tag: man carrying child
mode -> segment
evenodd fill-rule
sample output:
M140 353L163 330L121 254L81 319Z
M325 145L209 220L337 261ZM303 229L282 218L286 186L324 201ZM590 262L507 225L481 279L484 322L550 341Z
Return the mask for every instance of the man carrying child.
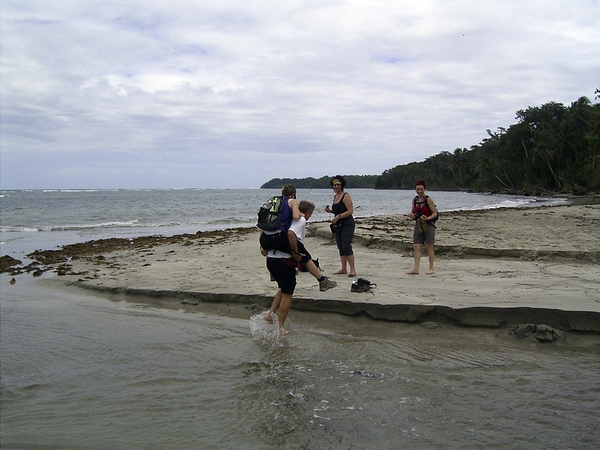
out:
M306 222L314 212L315 206L312 202L300 201L298 207L302 217L293 220L287 233L289 242L289 248L271 250L267 251L261 248L262 255L267 257L267 267L272 276L278 284L279 288L271 307L265 316L265 320L271 322L273 313L279 308L279 323L284 333L283 324L291 306L292 297L296 284L296 268L298 262L303 263L307 269L319 282L320 291L325 291L336 286L336 282L322 275L313 260L310 254L306 249L303 242L305 238Z

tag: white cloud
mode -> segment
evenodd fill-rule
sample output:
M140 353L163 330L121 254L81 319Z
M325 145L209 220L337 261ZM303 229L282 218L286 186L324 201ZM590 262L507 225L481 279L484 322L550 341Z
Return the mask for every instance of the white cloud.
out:
M273 177L318 177L335 173L376 174L394 166L425 158L441 151L474 145L486 136L485 129L513 124L516 110L552 101L569 103L600 88L600 33L594 19L600 16L598 1L500 1L476 2L468 0L389 1L193 2L136 1L121 3L66 0L62 2L4 1L2 7L2 137L2 188L184 187L256 187Z

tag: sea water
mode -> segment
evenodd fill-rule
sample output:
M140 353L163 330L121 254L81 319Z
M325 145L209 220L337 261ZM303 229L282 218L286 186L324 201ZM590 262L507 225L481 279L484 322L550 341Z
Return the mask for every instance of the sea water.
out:
M269 335L275 328L256 312L241 305L200 305L195 312L151 307L151 303L61 286L49 275L35 280L27 275L18 276L13 286L5 275L1 277L0 349L1 395L0 437L3 448L28 449L273 449L456 448L591 449L600 446L598 419L600 400L600 338L569 333L565 343L545 345L512 339L500 330L373 321L366 318L292 311L285 324L291 333L284 337ZM271 191L202 191L2 192L2 246L22 255L29 246L39 248L77 240L146 234L163 234L253 225L257 207ZM384 192L352 190L354 201L365 215L407 212L413 192ZM464 209L520 201L514 198L471 197L461 193L430 193L437 203ZM331 202L331 192L300 191L299 196L324 205ZM460 205L462 195L473 200Z
M255 227L259 207L270 197L282 192L270 189L150 189L146 190L42 190L0 191L0 250L2 254L19 255L38 249L50 249L60 245L110 237L133 237L145 235L170 235L239 227ZM454 192L428 192L441 211L506 207L523 207L566 203L565 199ZM357 189L350 191L354 204L356 217L409 213L414 191ZM332 216L324 211L326 205L332 205L333 192L326 189L298 189L297 199L315 202L316 209L311 222L329 220Z

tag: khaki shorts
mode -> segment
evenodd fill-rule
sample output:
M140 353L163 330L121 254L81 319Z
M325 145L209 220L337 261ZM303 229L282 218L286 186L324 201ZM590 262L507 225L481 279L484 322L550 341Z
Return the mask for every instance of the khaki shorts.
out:
M416 222L415 223L413 235L413 244L435 244L435 233L436 229L435 226L428 222L426 229L424 233L420 231Z

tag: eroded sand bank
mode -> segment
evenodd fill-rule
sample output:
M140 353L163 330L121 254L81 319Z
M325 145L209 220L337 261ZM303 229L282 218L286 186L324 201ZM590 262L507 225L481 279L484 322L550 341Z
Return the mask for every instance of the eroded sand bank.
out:
M364 314L376 319L422 322L430 321L480 326L515 326L523 323L546 324L559 329L600 332L600 204L443 213L437 224L435 275L425 275L427 261L424 254L419 275L405 275L412 266L412 223L404 216L358 218L354 247L358 275L378 284L373 293L350 293L351 277L333 274L339 267L339 257L327 223L310 223L306 245L313 256L319 259L323 273L337 281L338 287L320 293L317 282L307 273L299 273L293 308L334 312L351 315ZM148 296L166 303L178 303L189 309L199 302L240 302L267 307L277 289L275 283L271 282L258 246L258 231L253 229L235 229L170 237L150 236L131 240L112 239L68 246L61 250L37 253L36 259L61 274L57 279L62 283L126 294Z

